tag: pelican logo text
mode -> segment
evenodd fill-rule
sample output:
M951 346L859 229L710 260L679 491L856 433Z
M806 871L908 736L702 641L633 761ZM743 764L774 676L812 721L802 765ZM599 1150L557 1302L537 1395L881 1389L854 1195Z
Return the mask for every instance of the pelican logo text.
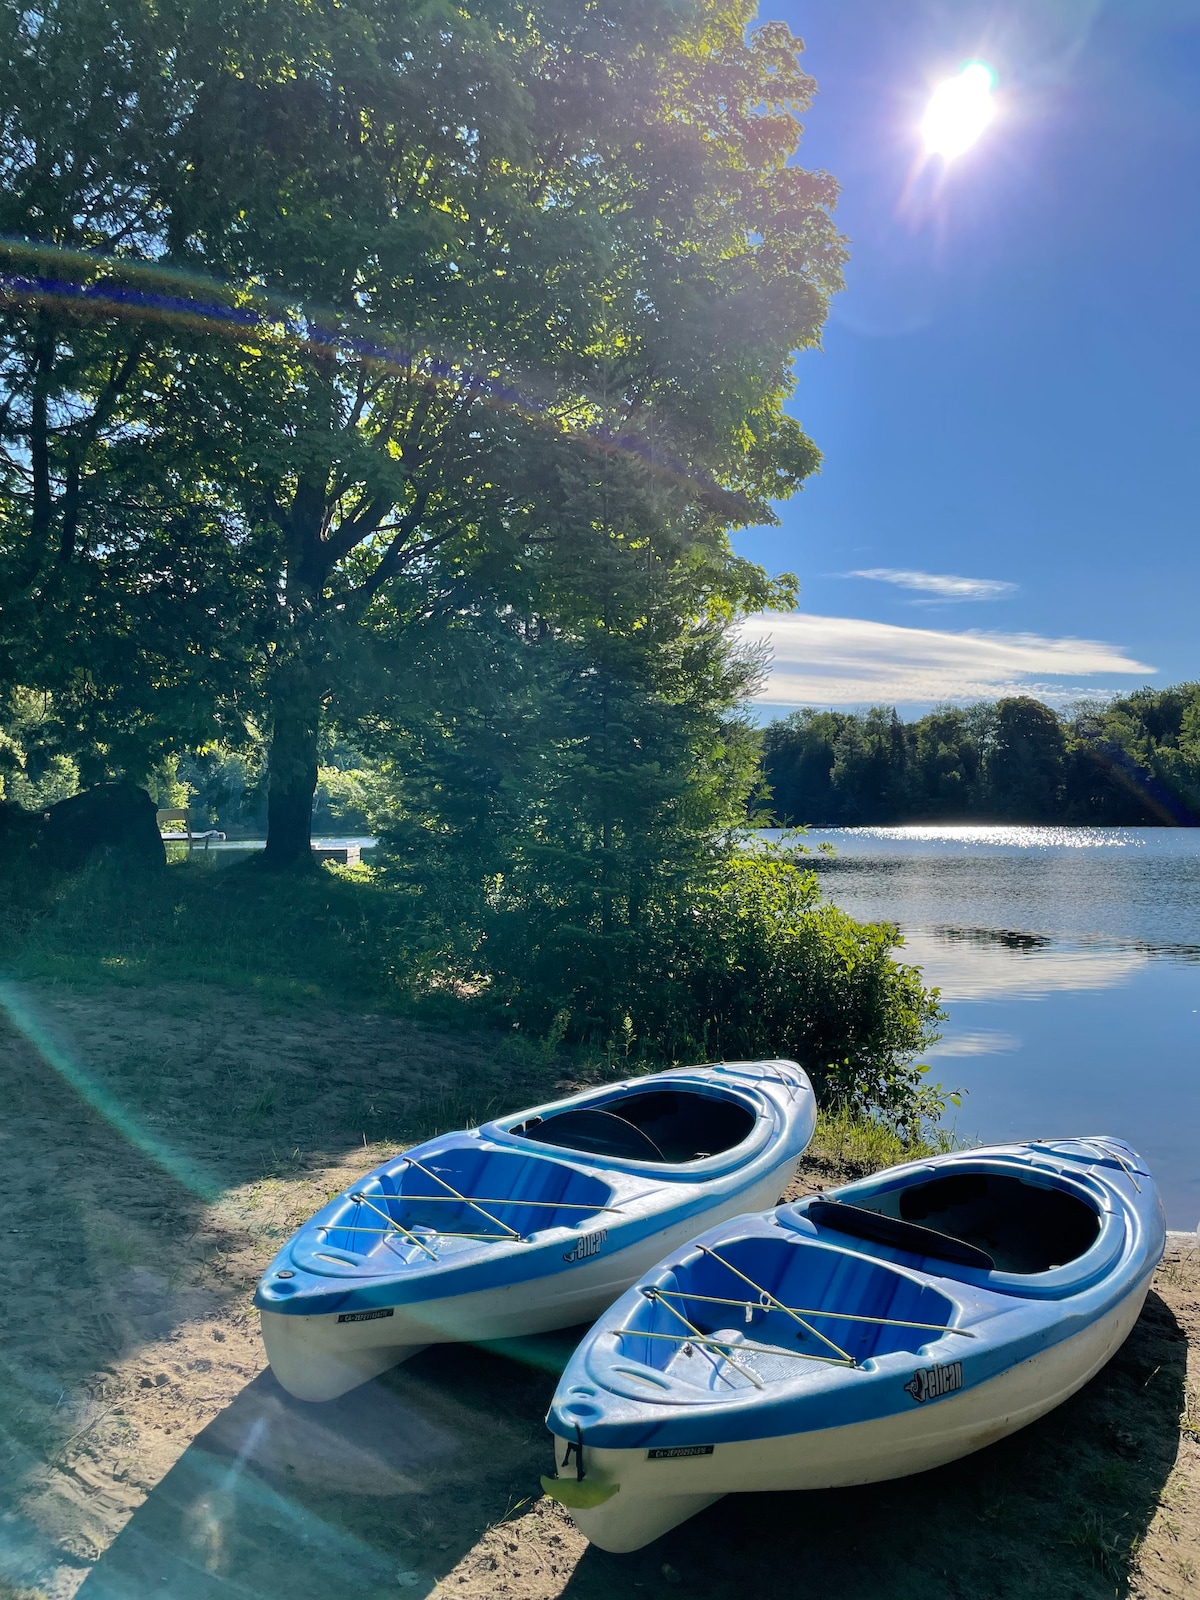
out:
M963 1382L961 1361L950 1364L934 1366L926 1369L918 1369L904 1388L918 1404L961 1389Z
M607 1230L603 1229L596 1232L582 1236L571 1251L564 1254L563 1259L569 1263L581 1261L599 1253L602 1245L607 1240Z

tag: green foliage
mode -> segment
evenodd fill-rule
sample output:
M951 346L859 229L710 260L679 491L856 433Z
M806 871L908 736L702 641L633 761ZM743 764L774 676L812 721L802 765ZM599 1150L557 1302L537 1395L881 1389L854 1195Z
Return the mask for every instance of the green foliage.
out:
M75 793L80 785L77 765L63 749L67 736L49 695L21 687L13 687L0 703L0 802L5 800L33 812Z
M189 787L180 774L180 756L173 754L162 759L150 773L146 787L157 808L183 809L188 806L190 795Z
M860 925L832 905L820 902L816 875L782 852L727 850L681 882L660 884L643 898L636 923L607 938L600 915L580 916L580 904L504 891L488 927L487 950L494 1000L522 1024L541 1031L565 1017L568 1037L620 1043L632 1058L653 1060L726 1059L779 1055L800 1059L813 1077L823 1104L860 1112L871 1107L895 1122L941 1112L939 1092L922 1086L922 1071L911 1058L934 1041L940 1015L935 994L923 989L918 971L891 959L901 939L892 925Z
M1191 683L1161 690L1144 689L1105 704L1081 704L1063 715L1027 696L960 708L940 708L911 724L901 724L894 710L875 708L862 714L802 710L765 728L762 735L763 766L776 820L785 825L893 823L939 820L1195 825L1200 819L1200 685Z
M789 595L729 551L728 528L762 519L817 466L817 451L784 412L795 350L815 343L844 255L830 217L836 186L791 161L813 82L798 67L799 44L780 23L752 29L746 0L607 0L601 4L361 0L301 8L286 0L174 0L158 9L129 0L56 0L37 17L7 5L0 54L9 160L2 234L19 269L74 281L88 297L30 286L0 307L4 496L0 551L9 597L4 623L28 674L70 709L86 777L119 770L140 778L170 750L239 744L251 723L268 734L270 857L303 857L322 732L345 717L352 682L402 695L408 652L395 636L417 621L490 608L571 637L582 651L614 602L634 629L646 572L679 628Z
M178 769L180 780L187 788L187 805L196 824L220 829L232 837L261 835L265 825L265 752L260 742L247 738L236 747L218 741L181 758Z
M945 1153L957 1147L954 1137L941 1129L907 1127L901 1130L876 1117L866 1116L844 1107L819 1112L816 1130L805 1156L806 1163L837 1178L864 1176L902 1162Z
M37 897L0 896L0 963L8 972L84 984L184 980L247 988L275 996L392 1008L453 1021L518 1027L515 1036L551 1054L562 1043L589 1059L631 1072L697 1059L784 1055L800 1058L814 1077L825 1109L860 1121L867 1114L912 1139L945 1101L911 1059L933 1039L940 1012L916 971L892 959L899 940L893 927L859 925L819 898L814 876L783 854L734 852L712 864L706 879L655 898L600 974L588 962L592 942L579 926L511 898L475 917L480 898L460 895L451 925L449 882L439 910L417 888L398 889L392 872L379 868L339 869L273 878L199 855L146 877L103 857L75 876L44 887Z
M815 89L783 24L753 27L750 0L464 0L344 0L336 5L257 0L54 0L37 12L0 3L1 251L16 278L0 309L0 660L52 700L63 749L85 782L122 772L233 832L268 823L268 865L306 864L316 788L319 824L383 827L389 855L378 876L256 892L249 872L210 879L193 863L169 875L179 897L92 878L53 897L30 947L58 939L131 972L174 960L190 971L291 972L301 953L348 992L469 996L487 1014L650 1061L716 1051L799 1050L839 1098L897 1115L917 1102L908 1060L935 1016L914 977L888 959L894 936L840 918L791 863L740 856L728 842L753 802L756 739L740 712L758 667L735 643L739 615L794 601L795 585L733 555L730 529L766 521L818 465L818 451L786 413L797 350L815 345L843 263L832 180L795 164L801 116ZM886 778L890 722L843 759Z
M1036 822L1053 818L1060 808L1063 792L1067 737L1055 711L1033 699L1020 697L998 701L984 760L984 774L989 806L1005 818L1021 822Z
M318 834L335 832L363 834L375 827L381 817L386 816L392 801L386 782L377 769L365 766L340 767L329 765L318 767L318 782L313 811L313 829Z
M237 748L217 743L189 755L171 758L170 769L176 774L178 799L169 803L189 807L195 825L220 829L233 839L262 836L266 825L266 749L261 741L249 736ZM319 743L318 781L311 822L316 835L371 832L388 821L395 809L392 789L380 767L349 743L332 734Z

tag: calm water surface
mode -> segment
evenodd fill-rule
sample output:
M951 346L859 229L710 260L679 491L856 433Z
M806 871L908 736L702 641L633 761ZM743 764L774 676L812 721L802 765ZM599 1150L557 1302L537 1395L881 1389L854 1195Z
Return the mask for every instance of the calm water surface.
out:
M1019 1137L1115 1132L1150 1159L1164 1195L1169 1227L1194 1228L1200 1215L1200 830L989 826L910 826L901 828L811 829L806 844L832 843L834 858L813 857L827 896L857 918L898 922L906 940L905 953L940 990L949 1019L929 1058L933 1075L968 1092L952 1119L959 1134L988 1141Z

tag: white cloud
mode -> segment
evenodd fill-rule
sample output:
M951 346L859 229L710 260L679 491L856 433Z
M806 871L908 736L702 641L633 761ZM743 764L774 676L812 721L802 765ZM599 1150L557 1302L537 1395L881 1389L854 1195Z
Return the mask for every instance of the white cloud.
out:
M926 1058L969 1057L1013 1052L1020 1048L1021 1041L1018 1036L997 1030L982 1029L974 1031L966 1031L941 1040L925 1052Z
M925 704L972 701L1022 693L1057 702L1097 694L1096 685L1073 683L1072 679L1102 674L1144 677L1158 670L1129 657L1120 647L1098 641L973 630L960 632L904 627L860 619L793 613L762 613L748 619L741 628L746 642L768 646L771 666L756 700L771 705Z
M947 574L934 574L905 569L873 568L851 571L842 576L885 582L946 601L994 600L1007 597L1016 592L1018 585L1004 580L964 577Z

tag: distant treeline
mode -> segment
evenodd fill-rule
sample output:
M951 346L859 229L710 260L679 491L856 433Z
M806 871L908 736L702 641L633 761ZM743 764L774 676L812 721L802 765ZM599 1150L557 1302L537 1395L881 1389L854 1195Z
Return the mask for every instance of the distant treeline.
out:
M1145 689L1105 704L1086 703L1061 714L1034 698L1015 697L958 708L940 708L914 722L901 721L894 708L874 707L863 714L803 709L767 726L763 735L764 771L775 821L781 825L895 823L932 820L983 820L1015 822L1194 826L1200 824L1200 682L1158 690Z

